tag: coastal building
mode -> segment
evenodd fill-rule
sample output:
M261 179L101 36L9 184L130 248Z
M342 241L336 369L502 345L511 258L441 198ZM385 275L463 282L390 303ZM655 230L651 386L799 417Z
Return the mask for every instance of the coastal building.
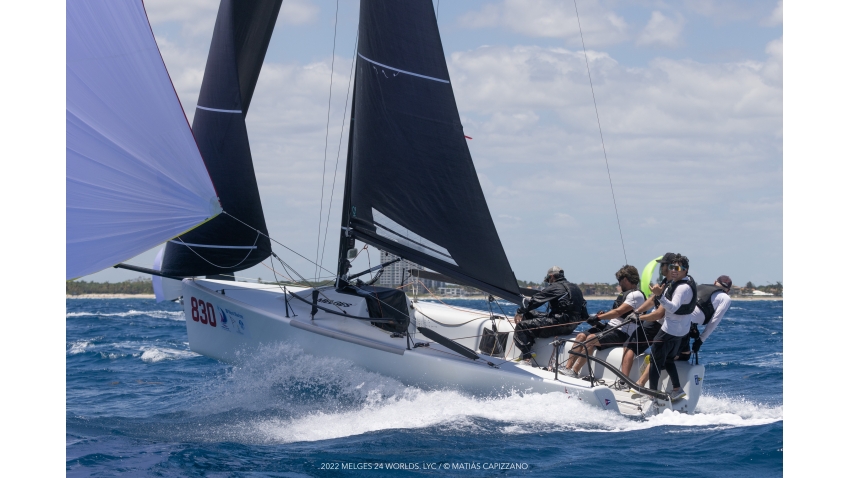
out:
M419 279L411 278L411 269L424 270L422 266L405 259L401 260L386 267L377 284L384 287L397 288L404 284L407 286L406 290L411 293L416 294L428 294L429 290L436 294L440 288L445 287L445 283L428 279ZM399 257L385 251L381 251L380 258L381 263L385 263Z

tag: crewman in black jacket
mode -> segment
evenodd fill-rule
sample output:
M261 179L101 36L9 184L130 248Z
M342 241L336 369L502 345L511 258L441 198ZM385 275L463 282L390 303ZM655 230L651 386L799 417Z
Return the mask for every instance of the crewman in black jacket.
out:
M549 285L529 298L523 299L523 306L517 310L515 319L517 323L513 341L521 352L520 360L532 359L531 348L535 342L536 337L542 338L570 334L580 323L589 318L586 306L586 302L579 287L565 279L563 270L559 266L554 266L547 271L545 280ZM544 304L548 304L548 312L543 313L535 310Z

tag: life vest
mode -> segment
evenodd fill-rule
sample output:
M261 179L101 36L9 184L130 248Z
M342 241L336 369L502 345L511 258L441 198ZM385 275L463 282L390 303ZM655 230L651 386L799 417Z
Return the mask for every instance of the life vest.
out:
M616 309L625 302L626 297L631 293L635 291L639 291L646 301L646 297L643 292L636 288L619 293L612 306L612 310ZM623 314L619 318L625 320L634 313L634 309Z
M672 300L673 293L678 286L685 284L692 289L692 300L687 304L682 305L673 313L676 315L687 315L693 312L696 307L697 299L697 295L696 284L692 277L688 275L686 278L679 280L668 285L664 294L667 300Z
M563 288L564 293L551 302L550 301L551 315L559 318L568 317L570 322L577 322L585 320L589 317L586 307L586 302L578 286L565 280L559 280L552 284L557 285Z
M724 292L723 288L710 284L702 284L697 286L696 291L696 295L697 299L696 306L704 313L705 319L702 325L707 325L715 313L715 309L712 300L715 293L720 292Z

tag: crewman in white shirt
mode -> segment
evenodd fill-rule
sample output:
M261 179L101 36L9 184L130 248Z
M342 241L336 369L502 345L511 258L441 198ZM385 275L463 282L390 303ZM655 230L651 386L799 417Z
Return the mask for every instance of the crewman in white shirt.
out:
M696 307L696 285L691 277L687 275L689 264L687 257L678 254L668 267L670 278L668 284L663 287L659 285L655 285L650 289L658 299L661 307L664 311L664 322L661 329L655 337L651 349L651 361L649 365L649 378L650 388L657 390L661 367L665 369L670 377L673 387L671 394L671 400L676 401L684 397L674 359L678 355L681 341L689 332L691 320L690 315ZM655 314L641 316L641 320L658 320L649 317Z
M615 276L622 291L614 302L611 310L598 313L587 320L599 332L588 335L580 333L576 339L578 343L584 341L584 345L576 344L571 350L590 355L597 348L601 350L624 345L634 331L637 316L633 311L641 306L646 299L640 288L640 276L635 266L625 265L616 272ZM570 354L566 367L565 375L577 377L582 368L587 361L586 357ZM602 325L599 320L608 320L607 325Z
M713 332L731 306L731 299L729 295L732 285L731 277L722 274L713 284L702 284L697 287L697 298L696 307L690 315L691 325L691 330L688 337L684 338L680 347L678 360L688 360L693 352L698 352L703 344ZM697 325L705 326L700 335ZM689 346L691 337L695 338L693 346Z

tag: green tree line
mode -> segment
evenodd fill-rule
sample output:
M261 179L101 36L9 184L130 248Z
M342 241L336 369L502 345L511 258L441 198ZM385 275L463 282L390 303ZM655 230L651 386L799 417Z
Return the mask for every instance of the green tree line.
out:
M66 281L66 295L101 294L153 294L152 281L149 279L138 278L138 279L114 283L107 282L101 283L97 282L77 281Z

